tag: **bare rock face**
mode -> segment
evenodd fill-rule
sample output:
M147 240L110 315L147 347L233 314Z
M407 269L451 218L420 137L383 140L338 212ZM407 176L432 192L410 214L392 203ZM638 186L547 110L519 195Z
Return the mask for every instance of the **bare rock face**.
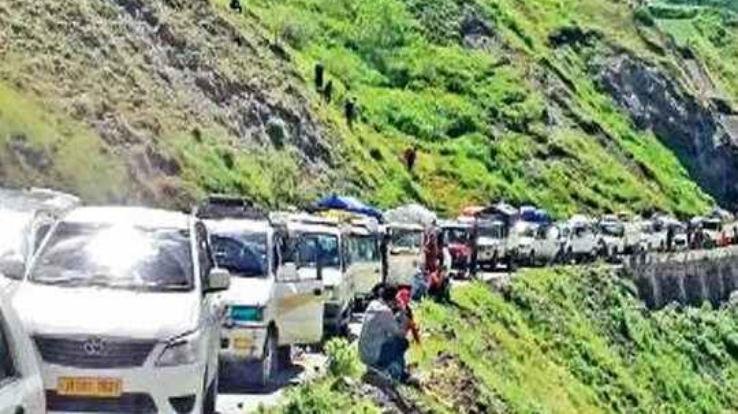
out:
M731 207L738 203L738 157L734 152L737 148L738 137L731 135L735 133L724 126L723 115L716 112L685 91L676 80L661 70L622 52L610 58L595 69L598 83L619 105L627 111L638 128L651 130L664 144L675 152L694 180L720 203Z

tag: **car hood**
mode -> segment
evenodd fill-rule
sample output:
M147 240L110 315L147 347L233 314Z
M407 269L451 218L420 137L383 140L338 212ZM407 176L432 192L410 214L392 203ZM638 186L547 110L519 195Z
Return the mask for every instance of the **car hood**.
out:
M271 297L274 284L274 280L268 277L250 278L232 276L230 280L230 286L228 290L222 293L222 297L225 304L232 305L265 306L269 301Z
M78 334L164 340L196 329L200 318L201 306L201 296L193 292L157 293L95 288L69 288L41 285L25 282L16 292L12 301L14 307L28 332L32 334L39 333L47 335L74 335Z

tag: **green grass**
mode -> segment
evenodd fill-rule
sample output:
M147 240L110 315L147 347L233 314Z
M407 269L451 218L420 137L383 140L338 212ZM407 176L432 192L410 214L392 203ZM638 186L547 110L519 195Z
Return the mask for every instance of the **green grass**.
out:
M416 311L424 335L422 345L411 348L411 361L418 364L418 372L424 383L421 393L403 388L402 393L425 412L450 413L470 411L524 413L530 412L569 413L626 412L639 413L666 412L733 412L738 410L738 399L734 391L738 385L738 308L713 309L707 304L701 308L671 309L650 312L634 294L635 286L606 267L527 269L502 292L494 292L486 285L478 283L455 288L452 295L455 305L441 305L431 301L423 302ZM372 401L358 397L357 369L351 368L317 381L299 387L289 394L279 412L371 412ZM345 366L352 366L352 351L348 351ZM346 374L351 381L340 380Z

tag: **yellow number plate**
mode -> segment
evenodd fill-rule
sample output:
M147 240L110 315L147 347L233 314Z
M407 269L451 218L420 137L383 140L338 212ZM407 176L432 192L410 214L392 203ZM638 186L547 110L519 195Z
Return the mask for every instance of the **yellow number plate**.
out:
M253 342L251 338L250 337L240 336L242 337L237 337L233 338L233 347L235 350L244 351L250 351L252 347Z
M57 389L58 395L74 396L97 397L105 398L118 397L122 395L122 380L113 378L98 378L94 377L82 378L78 377L72 378L66 377L58 378Z

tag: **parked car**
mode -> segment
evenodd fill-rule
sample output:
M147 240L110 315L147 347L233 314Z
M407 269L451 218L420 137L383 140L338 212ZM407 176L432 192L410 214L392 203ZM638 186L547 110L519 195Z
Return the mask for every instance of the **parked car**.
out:
M728 232L725 231L723 221L718 217L708 217L701 220L701 227L703 235L704 247L708 248L723 247L731 244L730 238Z
M388 243L387 249L388 253L387 262L387 282L395 284L403 284L410 285L418 266L422 261L422 251L423 227L417 224L395 223L389 223L386 228Z
M661 221L650 219L649 220L645 220L640 223L640 227L641 241L639 250L645 252L663 251L666 249L667 241L667 232L665 227Z
M229 273L215 266L207 230L201 221L181 213L130 207L84 207L72 210L54 225L41 245L14 296L13 305L41 355L43 379L48 411L149 412L214 412L217 393L218 355L224 311L216 294L229 287Z
M378 284L382 282L382 260L380 248L381 238L377 221L369 219L353 220L345 233L347 248L347 268L346 272L348 280L352 283L351 290L358 309L363 309L372 293L372 289Z
M9 282L5 281L0 288L0 413L5 414L25 413L32 414L46 413L45 393L37 355L32 342L22 325L10 301Z
M447 221L440 224L443 234L443 238L448 249L451 259L451 269L455 276L464 279L470 270L472 251L473 246L472 239L472 223L468 221Z
M346 273L347 266L346 257L346 242L344 232L337 220L305 214L296 214L290 216L286 224L288 233L295 238L295 249L296 260L299 265L297 271L300 279L321 279L325 296L323 323L323 336L347 334L353 302L352 282Z
M497 220L488 220L478 219L475 224L477 237L476 245L477 251L477 265L482 268L493 269L501 264L506 265L509 269L513 268L517 259L516 242L508 237L505 224L501 221Z
M211 197L199 212L199 216L207 219L206 224L211 233L211 239L217 265L231 273L231 287L222 295L226 309L226 316L221 335L220 359L222 364L245 366L248 370L254 365L255 378L259 385L265 387L272 383L281 367L290 365L292 345L318 344L323 336L323 283L316 274L301 273L304 278L298 276L296 257L287 254L288 245L293 244L283 224L272 221L267 214L249 208L244 201L234 198Z
M615 217L611 216L605 216L598 222L596 227L597 233L597 242L600 255L610 261L614 260L619 256L625 254L626 250L625 225Z
M593 224L591 220L583 216L573 216L569 221L564 231L564 235L567 239L566 250L565 256L567 260L579 263L594 260L597 256L597 238Z
M535 239L533 240L532 249L530 256L530 260L533 265L543 265L556 263L562 260L567 245L567 241L561 226L556 224L550 224L541 226L536 229Z
M523 221L519 221L514 225L510 231L509 240L514 244L514 248L516 252L516 259L519 264L526 265L535 265L536 247L536 236L539 225L532 223Z
M667 229L667 236L670 232L672 237L670 249L673 251L683 251L689 249L689 243L687 230L687 226L683 223L676 220L671 220L664 223ZM667 239L667 247L669 247L668 244L668 236Z

